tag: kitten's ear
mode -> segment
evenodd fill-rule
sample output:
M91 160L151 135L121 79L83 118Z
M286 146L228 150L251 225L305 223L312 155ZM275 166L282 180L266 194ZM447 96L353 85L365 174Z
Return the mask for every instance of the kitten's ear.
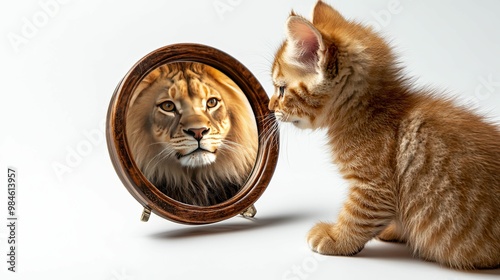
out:
M287 57L289 61L298 65L312 72L316 71L320 58L321 53L324 49L324 44L321 33L307 20L300 16L290 16L286 24L287 28L288 43L287 46Z
M319 0L315 6L313 12L313 19L312 21L314 25L318 25L331 23L334 22L345 21L345 19L339 12L329 5L320 0Z

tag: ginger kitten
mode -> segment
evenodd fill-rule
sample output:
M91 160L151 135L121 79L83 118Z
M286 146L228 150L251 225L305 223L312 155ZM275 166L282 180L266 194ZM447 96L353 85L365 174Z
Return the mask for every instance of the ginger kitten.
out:
M403 76L389 45L370 28L347 20L329 5L319 0L314 9L312 22L292 13L287 22L287 39L277 52L271 72L276 91L268 105L279 121L293 123L296 127L314 129L325 128L333 158L344 178L350 182L350 190L336 223L319 223L309 231L307 241L313 250L322 254L351 256L359 252L369 240L375 237L385 241L405 242L421 258L459 269L491 268L500 266L500 132L498 127L486 122L479 116L431 92L412 89Z

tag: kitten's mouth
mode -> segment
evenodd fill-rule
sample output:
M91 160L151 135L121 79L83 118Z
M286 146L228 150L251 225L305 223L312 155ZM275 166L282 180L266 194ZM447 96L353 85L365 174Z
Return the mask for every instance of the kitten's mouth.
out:
M292 117L287 120L283 122L291 123L294 126L300 129L310 129L313 127L311 123L305 119L301 119L297 117Z
M294 117L287 116L286 117L284 113L277 111L273 114L275 114L275 116L278 121L291 123L295 125L296 125L300 124L300 120L296 119L294 119Z

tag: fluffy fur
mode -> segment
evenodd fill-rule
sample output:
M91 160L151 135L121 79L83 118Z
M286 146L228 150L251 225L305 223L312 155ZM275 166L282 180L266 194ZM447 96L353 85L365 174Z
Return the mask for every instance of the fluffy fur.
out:
M147 75L134 92L127 114L126 130L129 147L137 165L147 178L164 193L172 198L185 203L202 206L217 204L231 198L243 186L255 163L258 145L258 134L254 116L245 95L233 81L217 70L204 64L183 62L163 65Z
M388 241L405 242L421 258L459 269L490 268L500 266L500 133L498 127L487 122L481 117L431 92L413 89L402 75L391 49L381 37L368 27L347 20L327 4L319 0L314 9L312 22L292 13L286 24L287 38L276 55L271 74L277 90L270 100L269 107L280 121L292 123L299 128L326 129L333 158L344 178L350 182L349 194L336 223L320 223L311 229L307 238L310 247L321 254L340 255L353 255L359 252L369 240L375 237Z

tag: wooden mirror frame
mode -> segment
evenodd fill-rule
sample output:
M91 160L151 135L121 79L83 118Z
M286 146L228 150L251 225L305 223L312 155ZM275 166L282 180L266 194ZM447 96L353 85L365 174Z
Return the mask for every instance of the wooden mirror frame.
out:
M127 189L132 195L144 208L142 220L147 221L151 212L168 220L186 224L206 224L220 221L237 215L255 203L267 187L274 172L279 152L279 136L277 130L273 128L276 121L268 108L269 98L259 82L246 67L234 58L224 52L208 46L197 44L175 44L160 48L150 53L137 62L126 75L116 88L110 103L107 116L106 133L108 148L113 165L119 177ZM136 88L149 72L164 64L176 62L198 62L216 68L234 81L244 93L248 100L254 113L259 135L259 141L257 157L254 167L245 184L235 196L222 203L205 207L185 204L168 197L146 179L135 163L131 155L126 137L126 116L132 94Z

